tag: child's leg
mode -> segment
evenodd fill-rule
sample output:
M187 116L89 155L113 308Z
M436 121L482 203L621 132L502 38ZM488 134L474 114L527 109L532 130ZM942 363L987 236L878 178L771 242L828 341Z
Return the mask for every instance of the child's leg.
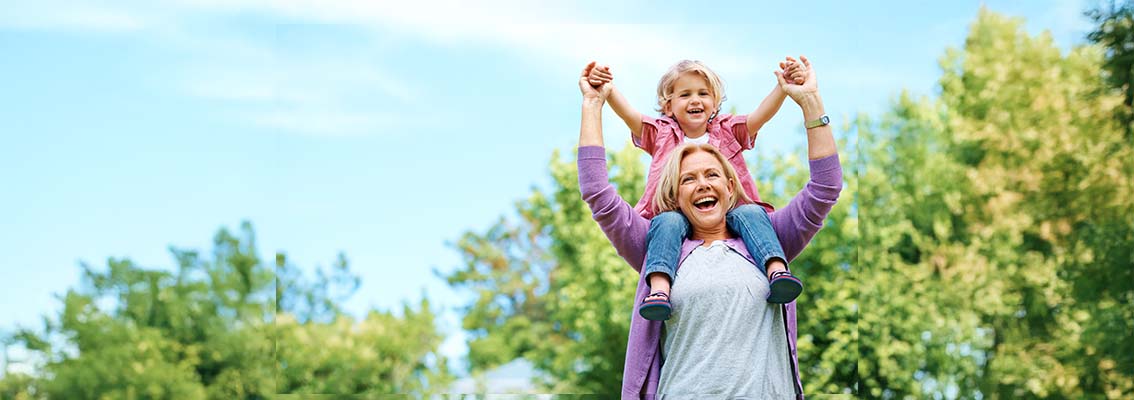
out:
M678 211L670 211L659 214L652 219L647 235L647 252L643 274L647 275L648 282L652 285L656 278L663 278L668 290L668 284L672 279L680 253L681 247L689 231L689 224L685 217Z
M670 310L668 299L671 283L674 276L682 244L688 234L689 228L688 220L679 212L671 211L659 214L652 219L647 236L647 250L645 266L642 272L646 277L651 289L651 295L647 297L639 308L639 312L643 317L653 320L663 320L668 318ZM664 293L664 296L652 294L659 292Z
M794 300L802 290L802 283L796 278L790 275L786 268L786 258L766 211L758 205L746 204L735 208L727 214L726 221L729 229L741 237L759 270L768 277L771 290L769 301L775 303L785 303Z

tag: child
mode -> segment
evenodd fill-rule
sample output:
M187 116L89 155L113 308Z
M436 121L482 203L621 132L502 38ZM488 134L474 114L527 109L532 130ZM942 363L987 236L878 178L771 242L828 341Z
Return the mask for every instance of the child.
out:
M769 303L789 303L802 292L802 283L786 270L786 260L767 213L773 210L772 206L760 200L741 152L752 148L758 131L779 109L786 97L778 83L752 114L745 115L717 114L725 98L721 79L700 61L682 60L670 68L659 81L657 89L658 110L663 117L655 118L637 112L611 82L613 77L608 66L598 66L591 69L588 79L592 85L611 84L612 90L608 101L615 112L629 127L635 145L652 156L645 192L634 209L652 221L647 236L647 255L644 273L652 291L638 307L639 314L650 320L667 320L672 310L669 300L670 285L674 275L682 244L689 231L689 223L678 210L657 214L657 205L652 202L661 170L673 149L685 143L709 143L721 150L738 172L745 192L757 204L745 204L732 209L727 216L728 228L740 236L762 272L767 274L770 287ZM802 85L804 73L802 66L789 57L780 66L785 79Z

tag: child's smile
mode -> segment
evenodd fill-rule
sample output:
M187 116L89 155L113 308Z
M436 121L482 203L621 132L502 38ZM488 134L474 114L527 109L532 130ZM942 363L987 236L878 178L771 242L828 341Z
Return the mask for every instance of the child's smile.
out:
M716 110L716 99L709 89L709 84L705 78L694 72L685 72L680 75L673 85L673 90L666 108L667 114L677 121L687 136L698 136L705 131L708 120Z

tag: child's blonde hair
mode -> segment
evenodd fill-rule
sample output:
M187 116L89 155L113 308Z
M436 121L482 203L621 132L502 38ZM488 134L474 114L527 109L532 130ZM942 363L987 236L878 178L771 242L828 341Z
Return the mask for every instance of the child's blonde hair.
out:
M706 80L708 84L711 96L714 98L716 107L718 112L722 103L726 99L723 82L718 75L703 63L697 60L681 60L670 68L660 79L657 88L657 98L658 106L657 111L664 114L664 110L665 106L669 101L673 93L673 86L680 75L686 72L695 72Z
M720 162L725 176L729 181L733 194L727 202L727 210L731 210L737 203L747 203L751 202L743 188L737 173L731 164L715 146L708 144L687 143L673 150L661 171L658 186L652 200L657 213L661 213L678 209L678 189L681 171L681 163L686 156L699 152L707 152Z

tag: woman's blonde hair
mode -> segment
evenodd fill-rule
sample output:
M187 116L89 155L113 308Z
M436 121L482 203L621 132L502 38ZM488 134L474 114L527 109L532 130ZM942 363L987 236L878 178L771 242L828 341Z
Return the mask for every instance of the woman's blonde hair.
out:
M657 111L664 114L665 105L669 102L673 94L673 86L680 75L686 72L695 72L706 80L709 86L710 94L714 98L716 107L719 113L720 106L726 98L724 91L724 86L723 82L717 74L700 61L694 60L681 60L670 68L660 79L657 88L657 98L658 106Z
M657 213L675 210L679 209L678 204L678 188L680 184L681 164L686 156L699 152L706 152L713 156L722 166L725 176L731 186L733 194L727 201L727 209L731 210L738 203L747 203L751 202L741 186L741 182L734 168L717 148L709 144L700 144L688 143L674 149L662 169L659 184L652 200Z

